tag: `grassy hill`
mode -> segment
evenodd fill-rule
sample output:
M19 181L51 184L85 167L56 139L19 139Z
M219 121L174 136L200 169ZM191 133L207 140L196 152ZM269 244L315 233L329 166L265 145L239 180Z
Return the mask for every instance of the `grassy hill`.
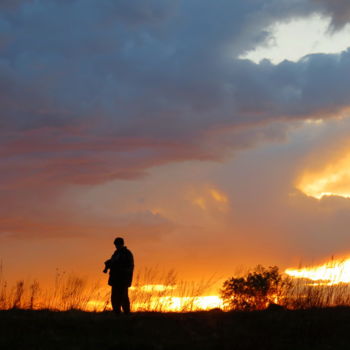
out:
M0 311L0 348L28 350L35 349L105 349L152 349L156 350L167 349L269 349L300 350L346 349L350 348L350 308L333 308L289 311L283 310L248 312L224 312L218 311L183 313L136 313L130 316L116 316L112 312L92 313L77 311L58 312L14 310Z

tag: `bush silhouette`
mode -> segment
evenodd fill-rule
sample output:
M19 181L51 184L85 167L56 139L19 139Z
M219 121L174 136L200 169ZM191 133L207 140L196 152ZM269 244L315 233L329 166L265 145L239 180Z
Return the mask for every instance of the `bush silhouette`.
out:
M290 280L288 277L284 277L279 272L279 268L276 266L266 268L260 265L258 265L250 272L245 276L236 278L232 277L224 282L221 292L222 297L226 305L229 309L242 310L259 310L266 309L269 305L278 303L280 298L290 286Z

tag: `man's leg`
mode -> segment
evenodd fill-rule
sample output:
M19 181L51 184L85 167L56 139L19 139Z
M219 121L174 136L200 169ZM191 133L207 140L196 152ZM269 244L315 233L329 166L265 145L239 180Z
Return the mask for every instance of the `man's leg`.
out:
M112 307L115 313L120 314L121 310L122 300L122 290L120 287L120 286L113 285L112 287L111 294L111 299Z
M130 302L128 294L128 286L123 286L122 288L122 292L121 305L123 310L125 314L129 314L130 312Z

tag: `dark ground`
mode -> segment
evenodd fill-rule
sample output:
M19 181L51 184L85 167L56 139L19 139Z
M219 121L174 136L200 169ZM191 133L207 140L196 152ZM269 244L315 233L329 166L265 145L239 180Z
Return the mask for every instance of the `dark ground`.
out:
M109 350L116 349L181 349L270 349L296 350L311 349L350 349L350 308L329 308L292 311L283 310L252 312L226 312L216 311L176 314L172 313L137 313L130 316L115 316L112 312L98 313L90 313L77 311L61 312L14 310L0 312L0 349L19 349L23 350L40 349L104 349Z

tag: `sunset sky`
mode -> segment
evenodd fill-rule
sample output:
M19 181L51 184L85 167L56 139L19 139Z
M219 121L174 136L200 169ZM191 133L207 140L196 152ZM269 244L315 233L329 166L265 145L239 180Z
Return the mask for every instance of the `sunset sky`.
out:
M103 261L112 254L114 237L123 236L134 255L137 268L157 266L165 271L173 268L185 279L198 279L214 274L226 278L243 266L277 265L283 268L321 262L333 255L350 256L350 48L350 0L0 0L0 257L6 279L32 278L47 279L53 276L56 268L102 278Z

